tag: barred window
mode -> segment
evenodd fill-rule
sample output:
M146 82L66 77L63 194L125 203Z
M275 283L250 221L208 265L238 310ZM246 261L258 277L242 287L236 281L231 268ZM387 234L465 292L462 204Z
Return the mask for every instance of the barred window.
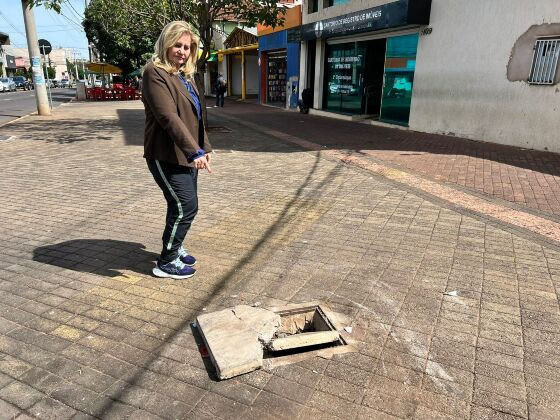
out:
M550 85L554 84L560 53L560 37L539 39L535 42L534 53L530 76L528 81L530 84L545 85Z

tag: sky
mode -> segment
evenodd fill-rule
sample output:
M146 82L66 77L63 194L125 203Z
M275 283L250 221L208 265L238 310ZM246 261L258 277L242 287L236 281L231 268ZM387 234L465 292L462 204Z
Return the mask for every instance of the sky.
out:
M81 26L86 0L68 0L63 6L61 15L51 10L47 10L41 6L33 8L36 22L38 37L49 41L54 48L60 47L73 49L77 58L88 58L87 39ZM12 46L27 48L21 0L0 0L0 32L8 33Z

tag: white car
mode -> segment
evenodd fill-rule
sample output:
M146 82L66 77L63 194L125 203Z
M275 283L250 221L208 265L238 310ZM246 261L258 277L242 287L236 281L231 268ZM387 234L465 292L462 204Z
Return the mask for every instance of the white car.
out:
M6 89L5 88L4 84L0 81L0 92L2 92Z
M0 80L1 81L4 87L4 91L11 91L15 92L16 90L16 85L12 78L1 78Z

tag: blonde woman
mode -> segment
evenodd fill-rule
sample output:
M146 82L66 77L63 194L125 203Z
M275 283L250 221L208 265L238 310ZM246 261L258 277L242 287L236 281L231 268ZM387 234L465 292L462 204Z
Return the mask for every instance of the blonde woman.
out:
M200 97L193 79L196 66L198 39L187 22L175 21L166 25L155 44L155 53L144 69L142 93L146 118L145 124L144 153L149 168L156 182L161 189L167 202L167 210L166 223L162 237L163 247L152 273L156 276L177 279L190 278L196 271L192 266L196 263L196 259L187 253L182 243L198 210L197 185L198 169L205 169L211 173L210 156L211 148L203 122Z

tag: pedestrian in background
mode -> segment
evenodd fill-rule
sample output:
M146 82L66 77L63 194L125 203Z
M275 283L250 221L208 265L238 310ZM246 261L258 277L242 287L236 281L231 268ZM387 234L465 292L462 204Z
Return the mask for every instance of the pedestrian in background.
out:
M144 153L149 169L167 201L167 211L166 222L162 238L163 248L153 270L154 276L181 279L193 276L196 271L193 267L197 260L184 249L183 241L198 211L197 184L198 169L205 169L211 172L210 164L211 148L202 117L200 97L193 80L196 69L197 52L199 40L187 22L175 21L166 25L155 44L155 53L143 70L142 94L146 117L145 124Z
M224 99L225 93L227 89L227 84L226 80L223 76L222 74L218 74L218 78L216 80L215 91L216 89L216 107L223 107L224 105Z

